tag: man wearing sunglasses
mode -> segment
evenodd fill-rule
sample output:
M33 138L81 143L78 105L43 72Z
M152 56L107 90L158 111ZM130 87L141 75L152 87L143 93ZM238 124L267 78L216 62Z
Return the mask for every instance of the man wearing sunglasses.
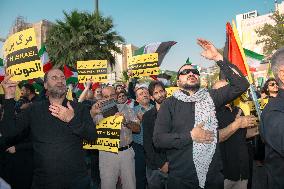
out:
M207 59L215 61L229 81L230 85L225 86L219 89L209 91L205 89L200 89L200 81L199 72L191 65L184 65L178 70L177 83L180 89L175 92L172 97L167 98L162 104L158 113L154 129L153 141L156 147L166 149L167 159L169 163L168 188L190 189L192 188L197 189L201 188L212 189L216 189L223 188L223 183L224 179L221 173L221 160L219 157L219 149L217 143L217 131L218 123L216 117L216 109L232 101L246 91L249 85L246 79L241 73L238 68L224 59L214 46L209 41L202 39L198 39L197 43L205 50L200 54Z

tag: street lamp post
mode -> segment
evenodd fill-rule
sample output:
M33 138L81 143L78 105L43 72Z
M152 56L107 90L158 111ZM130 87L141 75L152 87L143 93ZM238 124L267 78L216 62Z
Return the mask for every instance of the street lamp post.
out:
M96 2L95 1L96 7L95 11L97 12L94 12L98 14L99 12L99 0L95 0Z

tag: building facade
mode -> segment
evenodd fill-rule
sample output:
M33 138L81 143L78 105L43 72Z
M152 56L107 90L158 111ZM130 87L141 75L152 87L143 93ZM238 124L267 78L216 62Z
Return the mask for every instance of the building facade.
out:
M121 50L122 53L113 53L113 54L115 58L115 64L114 68L108 70L109 76L108 74L109 82L112 83L113 83L117 81L122 81L123 79L123 72L126 71L127 71L128 65L128 59L132 57L134 53L134 51L138 49L137 47L131 44L120 44L118 45L117 45Z
M259 15L257 11L255 10L250 12L236 15L236 20L237 28L243 47L259 54L263 54L263 50L264 44L256 44L256 41L262 39L256 34L255 30L260 28L264 26L264 24L271 24L271 25L275 24L273 20L269 17L274 13L270 13L263 15ZM279 4L276 0L275 3L274 11L279 11L280 15L284 13L284 1L282 1Z

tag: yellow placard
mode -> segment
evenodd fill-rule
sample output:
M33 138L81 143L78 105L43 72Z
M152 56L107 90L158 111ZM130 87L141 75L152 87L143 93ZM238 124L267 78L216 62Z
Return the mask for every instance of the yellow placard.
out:
M141 77L146 76L157 75L160 73L160 69L158 65L158 53L152 53L150 54L145 54L131 57L128 61L128 69L132 71L132 73L131 77Z
M84 83L89 80L91 80L94 82L106 83L107 81L107 60L91 60L87 61L77 61L77 65L78 79L79 83Z
M20 81L33 78L43 77L44 75L44 73L42 71L42 66L40 62L36 61L31 61L33 62L29 62L24 64L11 65L13 66L8 67L6 71L11 75L11 74L15 74L14 75L12 78L12 80L16 81Z
M37 46L36 41L35 32L34 28L30 28L16 33L9 37L5 42L3 46L4 52L4 56L6 56L9 54L18 50L24 49L28 47Z
M123 118L122 116L112 116L105 118L99 122L99 124L95 127L98 129L104 128L115 129L121 129L121 126Z
M10 74L16 75L10 79L15 80L13 81L18 81L42 77L44 76L43 68L39 57L38 52L35 33L34 28L29 29L25 30L16 33L9 37L5 42L3 47L4 51L4 55L7 68L7 72Z
M173 93L179 89L179 87L168 87L170 88L166 88L167 93L167 97L169 97L173 95Z
M96 126L98 137L99 138L95 141L90 141L92 142L84 141L83 144L83 148L86 149L96 149L101 151L105 151L109 152L118 153L119 144L120 140L120 133L123 117L121 116L117 117L115 116L111 116L106 118L105 118L99 122Z
M245 101L245 102L239 99L235 101L234 104L242 109L244 113L244 115L255 115L257 117L255 106L253 101ZM258 101L260 106L260 110L263 110L267 104L268 103L268 99L258 99Z

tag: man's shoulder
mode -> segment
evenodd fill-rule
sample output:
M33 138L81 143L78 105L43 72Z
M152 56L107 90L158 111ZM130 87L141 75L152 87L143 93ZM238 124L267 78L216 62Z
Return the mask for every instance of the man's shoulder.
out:
M162 104L165 105L170 106L174 104L172 103L175 103L179 100L177 99L173 96L169 96L171 97L168 97L164 100Z
M152 107L152 108L144 113L143 117L149 117L156 113L157 111L155 107Z
M283 100L284 100L283 98L279 98L275 97L277 98L270 98L267 105L265 107L263 111L263 113L264 113L277 110L280 111L284 111L284 105Z

